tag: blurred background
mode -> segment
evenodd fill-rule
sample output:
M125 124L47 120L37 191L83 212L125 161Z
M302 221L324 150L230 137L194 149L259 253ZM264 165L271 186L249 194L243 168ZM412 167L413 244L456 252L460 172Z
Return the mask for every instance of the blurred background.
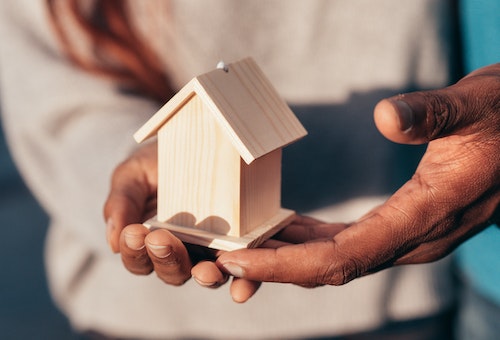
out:
M31 195L16 170L8 151L0 121L0 219L2 227L0 242L0 339L7 340L14 339L18 340L43 339L78 339L72 332L66 319L54 306L49 295L44 273L43 252L44 237L47 227L48 219L44 212Z

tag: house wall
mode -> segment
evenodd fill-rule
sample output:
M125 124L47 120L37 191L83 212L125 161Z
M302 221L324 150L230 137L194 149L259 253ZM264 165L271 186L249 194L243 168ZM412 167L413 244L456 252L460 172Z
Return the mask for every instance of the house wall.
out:
M241 236L260 226L278 213L280 209L281 185L281 164L282 150L279 149L257 159L248 166L242 160L241 191L241 232Z
M158 196L158 220L183 226L194 227L222 234L238 235L240 216L239 212L240 182L240 156L228 140L210 112L206 112L203 103L196 95L158 131L159 173Z

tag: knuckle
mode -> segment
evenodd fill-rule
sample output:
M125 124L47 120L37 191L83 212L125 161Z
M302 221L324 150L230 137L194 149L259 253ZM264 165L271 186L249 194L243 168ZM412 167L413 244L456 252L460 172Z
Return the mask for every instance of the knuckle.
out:
M332 243L331 257L327 260L331 263L322 271L317 273L317 282L319 283L337 286L343 285L361 276L365 271L366 266L360 258L354 254L350 254L343 253L336 243Z
M360 266L353 259L349 259L351 260L343 261L338 267L335 271L331 278L331 284L338 286L343 285L361 276L361 271L359 270Z
M425 126L426 124L426 137L429 141L448 134L450 129L454 125L457 114L457 103L453 100L451 96L443 96L442 94L438 94L434 92L430 92L426 94L427 112Z

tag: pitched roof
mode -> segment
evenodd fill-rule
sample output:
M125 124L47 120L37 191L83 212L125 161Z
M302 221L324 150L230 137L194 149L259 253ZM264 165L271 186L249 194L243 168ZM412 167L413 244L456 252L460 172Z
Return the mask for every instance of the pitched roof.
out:
M216 119L244 160L248 165L254 160L274 150L285 146L306 135L306 131L286 103L279 95L253 59L247 58L228 65L226 69L217 69L194 78L186 85L136 132L134 137L138 143L156 134L157 130L164 124L188 101L195 95L199 96L203 102L214 115Z

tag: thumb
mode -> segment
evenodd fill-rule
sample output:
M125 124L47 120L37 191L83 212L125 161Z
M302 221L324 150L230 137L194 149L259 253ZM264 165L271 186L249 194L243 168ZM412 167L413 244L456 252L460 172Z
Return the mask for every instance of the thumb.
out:
M401 95L382 100L378 103L374 110L374 118L376 126L383 135L390 140L398 143L409 144L421 144L426 143L434 139L448 135L456 129L462 107L461 101L457 100L458 96L448 88L439 90L415 92Z
M380 132L387 138L395 142L409 144L422 144L441 137L445 137L453 134L466 135L479 132L497 136L500 117L499 113L500 73L500 62L479 69L471 73L452 86L437 90L408 93L382 100L376 106L374 112L375 123Z

